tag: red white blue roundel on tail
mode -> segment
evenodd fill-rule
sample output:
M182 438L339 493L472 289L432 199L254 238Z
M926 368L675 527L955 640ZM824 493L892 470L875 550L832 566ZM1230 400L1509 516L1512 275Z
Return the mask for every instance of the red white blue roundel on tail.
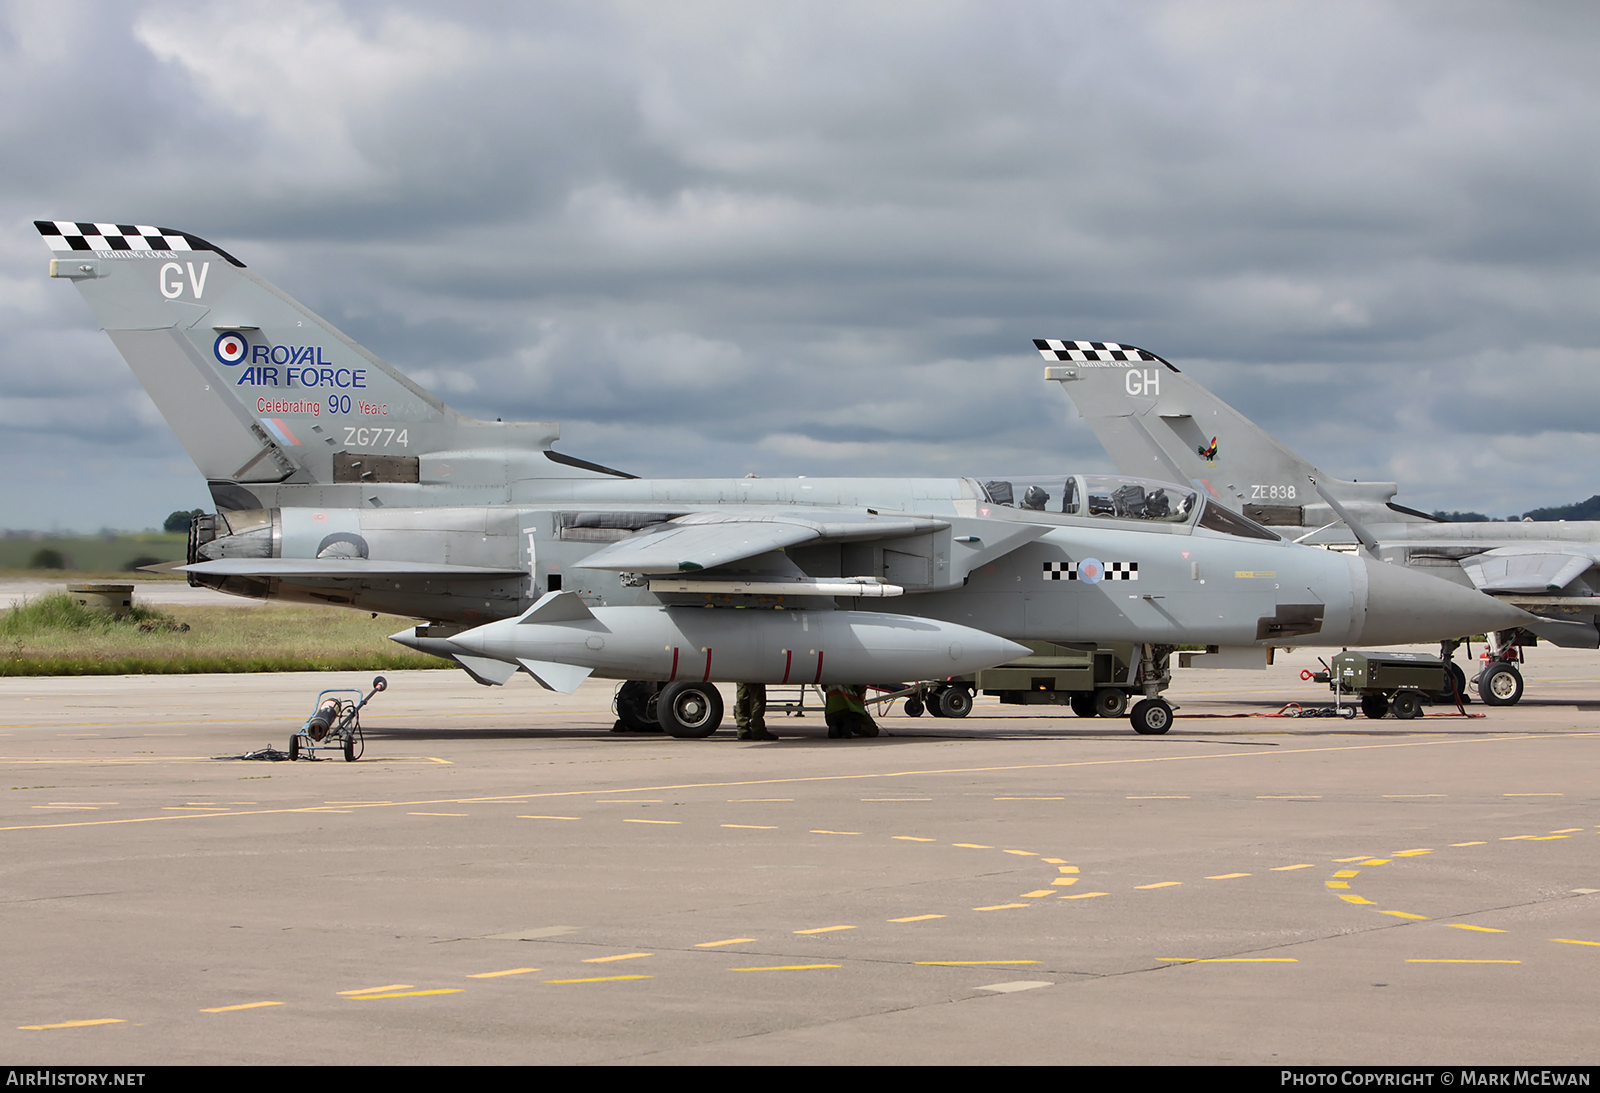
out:
M249 351L249 346L243 335L235 331L226 331L219 335L214 344L214 354L219 361L225 365L237 365L245 359Z

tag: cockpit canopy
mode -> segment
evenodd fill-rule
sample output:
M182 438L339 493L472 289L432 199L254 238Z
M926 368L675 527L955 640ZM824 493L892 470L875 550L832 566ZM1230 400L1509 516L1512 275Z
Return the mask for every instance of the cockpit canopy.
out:
M1194 490L1159 481L1121 476L1075 475L1014 477L980 482L983 494L991 504L1041 512L1170 523L1186 523L1197 509L1198 495Z

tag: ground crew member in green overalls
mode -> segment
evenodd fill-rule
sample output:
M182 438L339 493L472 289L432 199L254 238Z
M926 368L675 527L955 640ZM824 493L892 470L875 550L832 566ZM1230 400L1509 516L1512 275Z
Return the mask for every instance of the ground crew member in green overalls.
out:
M866 709L865 702L867 685L833 684L826 689L825 719L829 738L848 738L852 736L875 737L879 735L879 728Z
M766 704L765 684L754 684L738 683L736 689L736 697L734 714L737 737L742 740L772 741L780 738L767 730L764 719Z

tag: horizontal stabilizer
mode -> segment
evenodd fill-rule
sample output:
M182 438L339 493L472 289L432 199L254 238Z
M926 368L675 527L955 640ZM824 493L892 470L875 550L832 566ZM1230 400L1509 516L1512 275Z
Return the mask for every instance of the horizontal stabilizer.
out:
M577 568L658 574L672 574L717 568L783 548L816 541L856 541L895 538L943 530L950 525L944 521L907 517L886 517L863 513L829 513L823 518L801 513L732 513L702 512L676 519L595 552L578 564Z
M1588 552L1503 547L1488 551L1463 562L1462 567L1480 591L1496 593L1535 593L1555 591L1565 587L1595 564L1595 558Z
M488 686L497 686L505 684L518 669L516 664L496 659L453 653L452 657L476 682Z
M519 661L521 667L545 689L566 694L574 693L578 688L592 673L594 669L552 662L524 659Z
M353 558L291 559L287 558L232 558L213 560L175 567L174 571L216 576L271 577L302 577L332 579L347 579L392 576L429 576L471 578L498 578L523 575L524 570L411 561Z

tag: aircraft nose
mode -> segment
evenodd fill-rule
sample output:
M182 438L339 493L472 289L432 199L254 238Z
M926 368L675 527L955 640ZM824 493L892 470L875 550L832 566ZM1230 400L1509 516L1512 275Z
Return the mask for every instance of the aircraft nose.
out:
M1366 645L1387 645L1442 640L1522 626L1534 619L1527 612L1469 588L1395 564L1378 561L1364 555L1359 559L1365 566L1368 590L1364 624L1354 640Z

